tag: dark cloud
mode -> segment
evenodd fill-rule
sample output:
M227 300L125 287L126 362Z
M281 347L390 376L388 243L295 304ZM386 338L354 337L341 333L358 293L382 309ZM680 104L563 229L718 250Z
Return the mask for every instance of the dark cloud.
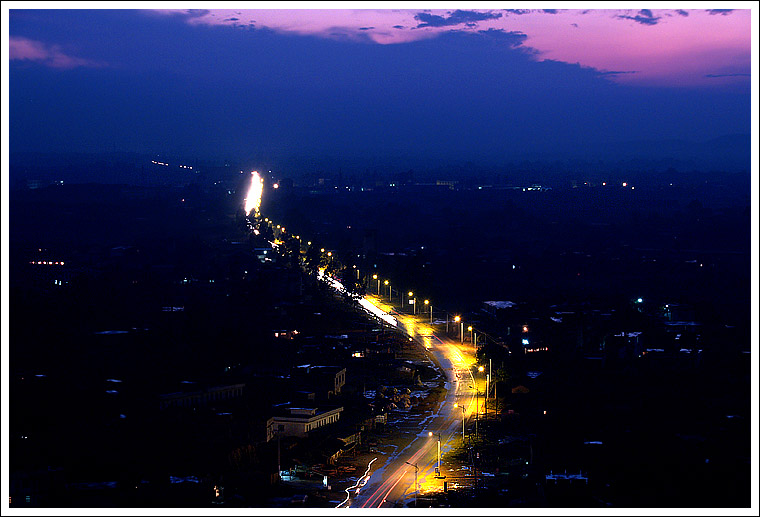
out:
M426 12L422 12L415 15L415 19L421 22L415 28L432 27L437 27L450 26L499 18L503 15L500 13L484 13L473 11L456 10L447 18L442 16L430 14Z
M661 18L662 17L655 17L650 10L646 9L642 9L636 16L619 15L616 17L623 19L628 19L634 21L643 25L656 25Z
M711 15L727 15L733 11L733 9L712 9L706 11Z
M527 37L524 33L517 31L506 31L503 29L488 28L490 29L477 31L478 33L483 35L508 44L513 47L521 46Z
M637 71L598 71L599 75L613 75L630 74L634 74L639 72Z
M678 14L682 16L687 17L689 16L689 13L687 11L681 10L680 9L675 11Z
M364 31L369 30L376 28L372 26L370 27L361 27L358 29Z
M543 9L542 12L548 14L557 14L558 12L558 10L554 9Z
M530 9L505 9L505 12L516 15L521 15L525 14L530 13Z
M749 73L732 73L728 74L706 74L705 77L710 78L731 77L749 77L752 75Z
M222 20L226 22L230 21L234 22L239 20L240 19L236 17L233 17Z
M394 25L393 28L398 29L402 29L405 27L401 25Z
M578 28L578 24L576 23L571 23L571 27L572 26L576 28Z

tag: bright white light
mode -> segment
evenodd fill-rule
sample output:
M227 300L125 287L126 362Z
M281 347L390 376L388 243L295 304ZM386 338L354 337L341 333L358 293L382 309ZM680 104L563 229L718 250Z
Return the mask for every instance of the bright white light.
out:
M261 198L263 190L263 180L259 175L257 171L252 172L251 184L245 202L245 211L247 216L250 215L251 211L259 212L261 202Z

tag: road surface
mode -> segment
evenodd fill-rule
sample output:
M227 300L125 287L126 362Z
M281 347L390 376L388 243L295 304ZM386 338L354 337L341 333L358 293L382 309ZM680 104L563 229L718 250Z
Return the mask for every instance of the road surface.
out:
M419 432L414 440L402 450L396 452L382 465L375 461L368 481L359 489L351 493L348 502L341 507L366 508L410 506L415 505L415 464L418 489L421 493L432 491L442 491L444 479L436 478L439 435L442 457L455 443L460 444L463 426L462 419L473 417L476 405L475 386L471 367L475 362L474 347L449 338L442 331L427 323L425 315L412 316L399 314L394 308L376 296L368 295L363 298L362 304L366 309L368 303L396 319L397 327L430 351L442 368L446 381L447 394L444 402L434 409L434 415ZM448 471L442 467L441 474L446 475ZM448 481L450 486L453 480L449 476Z

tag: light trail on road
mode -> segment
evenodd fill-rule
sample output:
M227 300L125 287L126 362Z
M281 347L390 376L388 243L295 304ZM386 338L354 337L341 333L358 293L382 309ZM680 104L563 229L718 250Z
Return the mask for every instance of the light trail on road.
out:
M405 465L400 467L377 489L372 494L362 506L363 507L373 507L375 504L380 505L386 502L386 498L405 477L409 470L410 466ZM415 465L420 458L429 448L419 449L415 454L410 457L408 462ZM415 487L415 492L417 491L417 487Z
M258 213L260 208L263 189L263 180L257 171L251 171L251 183L245 201L244 208L247 216L249 216L251 212Z
M337 505L336 508L339 508L349 501L350 497L350 490L356 489L356 494L358 494L360 489L366 484L369 479L369 473L372 463L379 458L375 457L369 463L365 472L354 485L350 487L345 489L347 494L346 499Z

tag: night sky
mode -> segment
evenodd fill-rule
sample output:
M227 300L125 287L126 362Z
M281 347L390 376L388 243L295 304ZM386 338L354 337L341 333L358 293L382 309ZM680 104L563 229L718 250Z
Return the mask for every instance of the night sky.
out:
M750 134L750 10L359 10L232 10L204 11L94 10L11 10L9 20L10 151L127 151L211 157L282 156L315 154L346 157L403 156L472 159L503 159L516 153L570 150L612 142L677 139L705 141L727 135Z

